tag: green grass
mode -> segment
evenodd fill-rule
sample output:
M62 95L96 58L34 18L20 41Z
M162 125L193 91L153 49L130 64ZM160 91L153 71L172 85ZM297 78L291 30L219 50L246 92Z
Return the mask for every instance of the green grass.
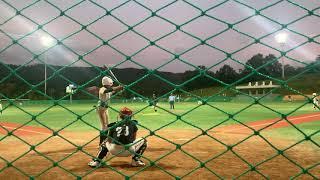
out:
M295 140L297 139L301 140L305 138L305 134L307 136L311 136L310 139L318 143L320 142L320 132L319 134L320 121L315 121L313 122L309 122L295 125L298 129L294 128L296 127L291 126L264 131L262 135L265 136L279 137L289 139Z
M279 113L288 113L298 108L299 108L293 115L313 113L310 103L300 108L301 103L265 103L263 104L271 109L263 107L260 105L251 105L250 102L244 103L223 102L215 103L209 103L216 108L213 108L207 105L198 106L198 104L194 102L189 102L187 103L176 103L176 110L172 111L172 114L160 109L156 112L145 103L129 103L125 104L121 103L112 103L111 106L115 109L119 109L124 106L131 108L136 112L135 119L139 120L140 124L148 129L155 130L165 126L168 128L193 128L192 125L196 126L203 129L208 129L224 121L223 125L237 123L235 120L245 123L253 121L276 118L280 117ZM65 108L59 106L55 106L50 108L50 104L44 105L24 105L19 107L27 112L25 112L13 106L6 109L0 117L1 122L5 121L9 122L24 123L31 122L27 125L32 125L41 126L39 122L48 127L54 129L61 129L67 126L66 130L79 131L94 130L94 128L100 129L99 119L91 104L87 104L64 104ZM118 113L110 109L110 122L116 121ZM158 105L169 111L169 104L164 102L163 102ZM228 119L230 114L235 114L232 119ZM81 120L77 120L78 115L81 115ZM36 120L32 120L32 116L36 116ZM318 129L319 125L313 128ZM176 117L181 117L181 120Z

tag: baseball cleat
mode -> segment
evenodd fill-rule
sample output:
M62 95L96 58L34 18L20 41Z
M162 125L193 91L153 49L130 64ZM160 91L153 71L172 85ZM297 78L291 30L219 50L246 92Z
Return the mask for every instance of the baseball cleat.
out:
M98 167L99 167L103 164L102 163L96 160L93 160L89 162L88 165L89 166L93 168Z
M145 163L143 161L139 160L134 160L133 158L131 165L131 166L136 167L145 166Z

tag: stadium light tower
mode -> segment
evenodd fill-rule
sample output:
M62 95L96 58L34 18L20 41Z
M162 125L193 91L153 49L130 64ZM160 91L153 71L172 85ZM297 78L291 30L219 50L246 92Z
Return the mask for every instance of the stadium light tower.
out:
M42 45L46 47L47 48L48 48L54 45L55 41L52 37L48 36L43 36L42 35L41 40ZM44 64L44 69L45 67L44 71L45 73L44 72L45 88L44 93L47 94L47 67L45 63ZM47 59L47 53L45 53L44 60L46 63Z
M277 42L278 43L279 43L281 48L281 52L284 52L284 48L288 37L288 34L284 33L280 33L276 35L275 38ZM282 60L281 59L282 65L282 79L286 78L285 77L284 68L285 65L284 64L284 57L281 56Z

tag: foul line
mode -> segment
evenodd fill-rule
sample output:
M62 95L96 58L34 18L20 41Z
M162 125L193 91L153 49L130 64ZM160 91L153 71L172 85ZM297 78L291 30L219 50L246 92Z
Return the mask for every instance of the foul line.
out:
M17 129L16 131L22 131L34 133L46 135L51 134L53 133L37 132L39 131L28 130L20 128L18 128L18 130L17 127L1 126L6 128L9 129Z

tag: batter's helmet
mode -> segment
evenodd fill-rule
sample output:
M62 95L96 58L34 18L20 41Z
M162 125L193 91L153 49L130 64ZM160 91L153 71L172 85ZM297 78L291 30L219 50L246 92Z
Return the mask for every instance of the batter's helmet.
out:
M110 77L106 76L105 75L102 79L102 85L112 86L113 85L113 81Z

